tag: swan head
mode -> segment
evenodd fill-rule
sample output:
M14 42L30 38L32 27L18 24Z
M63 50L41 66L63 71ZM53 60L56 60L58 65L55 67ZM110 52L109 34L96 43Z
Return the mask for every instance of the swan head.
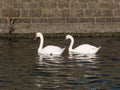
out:
M66 40L68 39L72 39L74 38L70 35L66 35Z
M37 32L35 37L37 37L35 38L39 37L43 36L41 32Z
M35 35L34 39L36 40L38 38L42 38L43 36L41 32L37 32Z

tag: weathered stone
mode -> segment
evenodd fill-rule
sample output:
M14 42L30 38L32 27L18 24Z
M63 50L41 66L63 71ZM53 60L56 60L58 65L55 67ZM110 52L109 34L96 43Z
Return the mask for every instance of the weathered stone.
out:
M38 8L38 3L36 2L32 2L34 3L28 3L26 4L26 8L32 8L30 7L34 8Z
M87 9L87 3L79 3L75 2L77 3L73 3L73 5L71 4L74 8L79 9L79 8L82 9Z
M105 3L103 2L98 5L101 9L109 9L110 7L109 8L109 3Z
M110 18L106 18L106 22L109 23L113 22L112 21L112 19Z
M59 9L60 8L69 8L69 3L62 3L64 2L58 4Z
M56 1L57 0L49 0L49 8L57 8L58 4Z
M120 9L118 9L114 11L114 15L116 16L120 16Z
M68 33L70 32L75 33L79 33L83 32L87 33L92 32L109 32L120 31L120 6L120 0L1 0L0 3L0 32L5 30L6 21L6 17L10 17L15 18L15 21L13 22L15 27L15 32L13 33L28 33L35 32L39 31L49 33Z
M5 24L7 23L6 18L0 18L0 23Z
M112 20L111 21L115 23L116 22L120 22L120 18L112 18Z
M96 22L99 23L101 23L106 22L105 18L96 18Z
M86 23L95 22L94 18L79 18L79 22L82 23Z
M12 7L15 8L26 8L26 3L25 3L20 0L16 0L12 1Z
M32 23L63 23L67 22L72 23L70 22L77 23L77 18L72 18L74 19L68 18L71 20L69 20L65 18L32 18Z
M61 10L61 17L70 17L70 10L68 9L65 9Z
M83 17L84 15L84 11L82 10L76 10L75 13L76 17Z
M109 9L116 9L120 8L120 4L118 3L111 3L109 7L111 8Z
M15 0L18 2L24 2L22 3L32 2L32 0Z
M18 9L2 9L1 14L2 12L2 17L19 17L20 15L20 10Z
M113 11L111 10L103 10L103 16L113 16Z
M102 11L98 9L97 10L95 9L90 9L85 11L85 16L90 17L97 17L102 16Z
M31 18L16 18L15 24L16 23L31 23Z
M29 12L29 17L41 17L42 16L41 9L30 9ZM26 13L27 13L27 12L26 11Z
M80 19L76 18L66 18L66 23L78 23L78 20Z
M115 3L120 3L120 0L114 0Z
M41 12L43 18L44 17L55 17L55 10L53 9L47 8L43 8Z
M87 6L89 9L95 9L96 7L96 3L88 3Z
M70 4L69 5L70 0L58 0L58 8L69 8Z
M20 12L20 17L29 17L29 10L27 9L21 9Z

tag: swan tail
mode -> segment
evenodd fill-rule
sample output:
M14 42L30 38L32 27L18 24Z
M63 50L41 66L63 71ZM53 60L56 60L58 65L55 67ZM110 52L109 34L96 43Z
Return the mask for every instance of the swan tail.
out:
M62 53L65 49L64 47L62 50Z
M62 48L61 53L62 54L64 52L65 48Z
M96 53L101 47L103 46L100 46L98 47Z
M99 46L98 49L99 50L102 46Z

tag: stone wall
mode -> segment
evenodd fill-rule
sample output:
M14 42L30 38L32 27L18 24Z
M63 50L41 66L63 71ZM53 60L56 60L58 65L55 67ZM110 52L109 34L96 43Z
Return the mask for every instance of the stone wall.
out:
M0 0L0 32L3 33L8 32L8 26L7 19L5 18L9 17L13 18L14 22L12 25L15 29L14 33L33 33L39 31L47 33L82 33L101 32L120 32L120 0Z

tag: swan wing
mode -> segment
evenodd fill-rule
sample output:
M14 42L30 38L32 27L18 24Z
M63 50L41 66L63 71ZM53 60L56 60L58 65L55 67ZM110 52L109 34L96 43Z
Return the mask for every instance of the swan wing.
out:
M96 47L88 44L84 44L82 45L81 45L77 47L74 49L73 50L74 52L83 53L96 53L99 49Z
M61 55L63 52L65 48L63 48L63 49L57 46L49 45L47 46L42 49L42 53L45 54L57 54Z

